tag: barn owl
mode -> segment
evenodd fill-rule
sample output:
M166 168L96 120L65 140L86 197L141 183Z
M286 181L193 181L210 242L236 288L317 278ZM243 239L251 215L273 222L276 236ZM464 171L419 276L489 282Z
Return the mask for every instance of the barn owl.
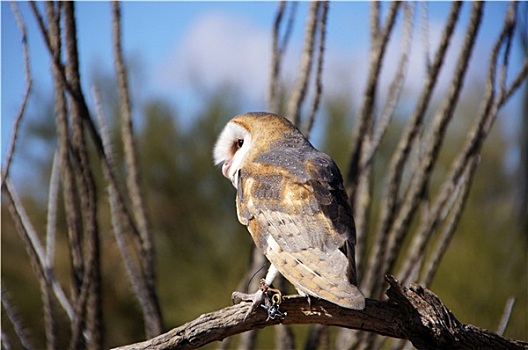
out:
M292 283L301 295L317 297L349 309L364 309L366 300L357 287L355 259L355 226L339 169L329 156L315 149L296 127L288 120L278 115L267 113L249 113L236 116L230 120L219 136L214 148L214 162L221 167L223 175L230 180L237 191L236 201L237 215L240 222L247 227L257 247L271 263L265 279L265 285L270 286L279 272ZM247 316L263 302L262 289L249 298L253 303Z

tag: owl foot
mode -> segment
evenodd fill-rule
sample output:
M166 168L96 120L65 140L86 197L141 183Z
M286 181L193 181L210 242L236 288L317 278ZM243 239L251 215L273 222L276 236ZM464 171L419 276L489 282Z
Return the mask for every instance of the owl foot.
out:
M250 315L256 311L258 307L262 305L268 311L270 305L279 305L282 299L282 294L278 289L272 288L266 284L264 278L260 282L260 287L257 292L252 294L244 293L236 291L232 293L231 298L234 304L236 299L240 299L242 301L249 301L252 303L249 309L244 318L244 321L248 319ZM271 297L269 296L271 291Z

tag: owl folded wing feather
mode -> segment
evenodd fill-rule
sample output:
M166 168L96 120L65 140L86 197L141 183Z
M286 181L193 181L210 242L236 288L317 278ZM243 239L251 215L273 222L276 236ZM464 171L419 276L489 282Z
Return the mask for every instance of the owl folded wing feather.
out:
M342 181L337 167L331 159L322 153L317 152L316 156L304 160L302 173L292 172L275 164L254 163L239 174L237 205L239 220L248 227L256 244L278 270L286 278L298 289L310 295L322 298L347 308L360 309L364 308L364 299L359 291L351 282L355 283L355 266L353 255L351 260L345 254L353 254L355 233L354 224L342 185Z

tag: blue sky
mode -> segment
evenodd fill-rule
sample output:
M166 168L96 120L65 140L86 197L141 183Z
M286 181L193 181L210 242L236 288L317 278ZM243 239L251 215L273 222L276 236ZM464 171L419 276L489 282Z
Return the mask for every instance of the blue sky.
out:
M123 42L125 56L128 61L138 62L141 68L136 96L143 101L158 96L173 102L183 121L200 108L201 99L196 90L197 81L210 89L220 85L226 80L238 85L244 93L247 110L263 110L266 105L266 87L270 64L271 28L277 6L276 2L126 2L122 4ZM366 77L369 45L369 4L364 2L335 2L330 5L327 33L327 55L325 59L325 92L329 94L354 90L353 99L359 102ZM95 71L112 74L113 68L110 4L105 2L80 2L76 4L81 71L85 93L89 94ZM1 2L1 128L2 165L11 138L13 119L19 107L25 86L22 57L21 37L9 4ZM50 99L52 90L49 57L28 4L23 2L17 3L28 28L31 65L34 80L34 94ZM478 39L471 76L484 76L484 68L488 60L487 52L498 34L507 3L498 2L486 4L483 24ZM297 23L286 60L285 70L290 80L295 78L308 3L299 3ZM410 92L420 87L424 80L416 73L424 70L422 40L419 20L415 32L411 65L413 71L406 84ZM439 2L429 4L429 31L431 46L434 49L439 36L439 29L444 22L451 4ZM460 44L471 5L467 2L463 7L462 20L458 26L453 48ZM40 98L31 98L28 115L38 115ZM522 62L522 53L516 49L512 58L514 67ZM396 58L399 47L397 40L390 41ZM388 65L384 68L388 74L384 81L388 84L392 67ZM446 63L452 65L456 58L454 51ZM445 89L446 82L440 84L438 94ZM516 109L516 100L507 107ZM513 120L509 129L514 129L517 122ZM422 5L417 4L417 16ZM135 101L136 108L142 101ZM383 4L384 11L388 4Z

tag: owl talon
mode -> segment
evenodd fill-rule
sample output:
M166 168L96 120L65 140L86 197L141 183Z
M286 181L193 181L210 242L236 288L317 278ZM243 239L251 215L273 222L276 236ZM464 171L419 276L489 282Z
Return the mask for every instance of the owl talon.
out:
M266 294L260 288L256 293L250 294L236 291L232 293L232 300L234 304L236 299L240 299L240 301L247 301L251 302L250 308L244 317L244 321L248 319L251 314L256 311L259 306L265 303Z
M252 303L249 309L244 318L244 321L248 319L250 315L254 313L258 308L259 306L263 305L268 307L273 304L274 305L279 305L282 300L282 294L279 289L271 288L263 278L260 282L260 287L257 292L252 294L240 292L237 291L233 292L231 298L234 305L236 299L240 299L240 301L249 301ZM272 292L271 299L268 292Z

